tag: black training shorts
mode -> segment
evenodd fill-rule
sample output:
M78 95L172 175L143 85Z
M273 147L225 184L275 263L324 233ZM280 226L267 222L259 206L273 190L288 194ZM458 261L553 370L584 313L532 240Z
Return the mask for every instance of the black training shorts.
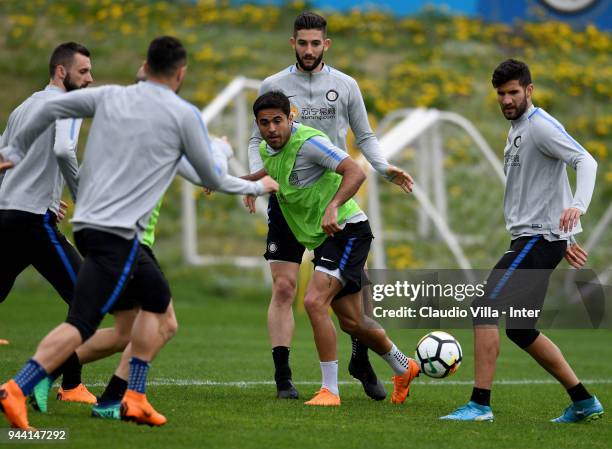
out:
M522 237L512 240L509 250L502 256L488 277L484 296L472 302L472 307L484 306L493 308L499 312L499 317L475 317L472 322L476 325L497 324L501 317L506 317L506 329L531 329L535 328L538 316L528 317L524 316L516 317L510 317L510 306L515 310L541 311L545 298L550 276L564 256L567 245L566 240L554 241L548 241L541 235Z
M70 304L72 300L77 276L82 263L81 257L76 250L60 232L57 227L57 220L55 214L50 211L43 215L17 210L0 210L0 303L7 297L18 275L31 264L52 285L66 303Z

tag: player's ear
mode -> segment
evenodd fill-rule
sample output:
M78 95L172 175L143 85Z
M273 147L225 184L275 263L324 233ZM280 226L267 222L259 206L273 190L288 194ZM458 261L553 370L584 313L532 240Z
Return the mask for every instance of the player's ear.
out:
M187 66L188 65L184 65L178 69L177 72L177 81L182 82L186 74Z
M324 41L324 51L326 51L331 47L332 41L331 39L327 38Z
M289 39L289 42L291 46L295 49L296 41L295 37L293 36L292 35Z
M531 98L534 90L534 85L530 83L526 88L526 96L529 98Z
M55 77L57 77L61 80L63 81L65 78L67 74L67 72L66 68L62 65L57 65L55 71Z
M142 67L144 71L145 76L151 75L150 74L150 66L147 60L146 59L143 63Z

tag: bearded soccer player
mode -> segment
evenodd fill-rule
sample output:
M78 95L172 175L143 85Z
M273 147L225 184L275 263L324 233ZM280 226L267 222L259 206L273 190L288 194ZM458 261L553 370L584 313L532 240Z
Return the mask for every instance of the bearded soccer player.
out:
M326 33L327 22L321 15L305 11L295 19L293 35L289 41L295 52L297 63L265 79L260 90L260 95L272 90L282 91L291 100L292 114L296 121L324 132L334 145L346 152L346 136L350 126L355 136L357 145L380 175L410 192L413 184L412 178L399 168L390 165L381 154L378 141L369 124L366 110L359 87L354 79L324 63L323 57L332 44ZM277 197L271 194L268 209L268 224L267 249L265 256L269 263L273 282L272 295L268 311L268 329L275 368L275 378L278 398L298 398L298 393L292 382L292 374L289 363L289 350L294 330L292 306L295 297L297 277L305 248L292 234L280 210ZM387 396L383 384L378 380L368 359L367 346L352 337L352 355L349 367L350 374L361 382L367 395L376 400L383 400ZM259 148L262 138L256 125L249 144L249 162L251 175L244 178L254 180L264 174ZM247 197L245 201L251 212L255 211L254 198Z
M498 262L489 277L485 294L475 305L495 307L504 310L511 306L539 312L544 302L550 275L564 257L576 269L586 264L587 255L575 241L574 235L581 232L580 217L586 213L594 190L597 164L590 154L568 134L560 123L544 110L532 104L533 84L528 66L520 61L510 59L501 63L493 72L492 81L502 113L512 123L504 151L504 169L506 176L504 207L506 226L511 235L510 247ZM551 420L556 423L571 423L598 419L604 412L602 405L582 384L556 345L536 328L537 318L510 317L506 316L506 333L509 339L532 357L565 388L572 402L559 417ZM494 417L490 403L491 392L499 348L499 332L496 318L486 319L474 319L475 377L473 392L469 402L441 419L467 421L492 421ZM566 170L566 165L576 170L576 192L572 194Z
M411 381L419 374L418 364L404 355L386 336L385 331L362 313L361 291L367 278L364 270L372 237L367 217L352 198L366 178L364 172L346 153L337 147L321 131L291 121L289 100L281 91L270 91L259 97L253 107L257 125L264 140L259 146L265 172L279 183L278 205L290 231L298 243L315 252L315 270L306 292L304 304L312 326L322 373L321 390L306 405L319 406L340 406L340 398L337 379L338 364L335 328L327 310L331 306L338 318L342 329L380 355L395 372L392 402L399 404L404 402L408 394Z
M58 218L62 219L64 204L60 201L65 180L74 199L76 197L78 165L76 155L76 147L82 119L71 119L56 120L55 125L50 127L32 145L31 149L19 166L0 177L0 246L4 252L0 260L0 303L6 299L18 275L27 267L31 265L46 278L68 305L72 300L76 278L82 262L79 254L57 228ZM0 146L4 146L23 128L26 123L48 100L60 97L65 93L87 87L93 80L91 70L90 51L76 42L65 42L54 49L49 62L50 83L44 90L35 93L13 111L9 118ZM73 354L62 367L63 377L57 398L64 401L95 403L95 397L81 384L81 366L77 357Z
M77 279L74 298L66 321L50 332L39 345L35 354L13 378L0 387L0 407L11 425L23 429L29 427L25 398L36 384L63 362L75 349L92 336L106 313L121 304L121 293L131 281L148 287L133 326L128 388L121 405L121 419L156 426L166 424L166 418L153 409L145 394L147 376L151 362L164 344L154 337L159 334L172 296L164 277L154 270L138 281L139 272L134 270L135 260L149 255L140 251L140 239L150 215L176 173L181 157L185 155L206 187L215 190L220 186L225 173L215 162L206 127L198 109L177 96L187 69L187 53L181 43L173 37L163 36L153 40L149 47L145 64L148 81L127 87L107 86L70 93L48 102L28 122L0 153L0 170L6 170L18 165L32 143L55 119L69 117L93 117L83 163L79 172L79 196L73 220L75 240L85 258Z

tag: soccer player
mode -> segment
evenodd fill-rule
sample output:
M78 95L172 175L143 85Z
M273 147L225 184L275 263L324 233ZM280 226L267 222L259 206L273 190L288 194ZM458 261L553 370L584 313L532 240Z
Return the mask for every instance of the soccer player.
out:
M29 428L25 398L36 384L63 362L84 341L91 337L107 312L121 304L120 295L128 283L137 282L148 290L140 294L144 299L133 326L128 386L122 402L121 419L157 426L166 424L166 418L154 410L147 400L145 390L150 363L164 344L159 335L171 297L168 285L163 277L154 270L145 275L133 270L136 259L149 256L140 250L140 238L151 213L175 175L181 156L185 155L207 187L214 190L219 187L225 174L214 162L207 131L198 109L177 96L187 69L187 54L181 43L173 37L163 36L153 40L149 47L145 64L148 81L125 87L108 86L73 92L47 102L28 122L0 153L0 170L9 169L21 161L30 145L55 119L69 117L93 117L83 163L79 172L79 190L73 225L77 246L85 258L77 279L74 297L67 319L42 340L33 358L28 361L15 377L0 387L0 407L11 425L20 428Z
M92 410L92 416L103 418L120 419L120 404L128 384L128 377L130 350L123 351L130 342L132 326L138 310L137 305L143 302L140 292L148 290L136 282L131 282L124 293L120 307L115 307L112 311L115 322L115 327L96 330L94 336L81 345L69 359L77 357L81 364L89 363L109 356L117 352L124 351L118 368ZM275 192L278 188L278 184L268 176L256 182L248 181L226 174L218 190L225 193L259 196L266 193ZM155 229L162 203L161 199L151 214L149 221L141 239L141 251L146 252L149 257L139 257L136 263L135 271L160 271L159 276L164 276L152 250ZM59 375L60 368L36 385L30 397L33 407L42 412L47 412L48 392L55 378ZM232 150L228 142L222 139L214 139L211 143L216 163L226 171L228 158L232 156ZM162 324L160 334L165 345L174 335L178 325L171 301L165 313L165 320ZM203 185L196 172L183 155L179 163L178 174L194 184ZM146 80L142 66L137 73L137 82ZM138 280L144 277L138 275Z
M297 63L265 79L260 90L260 95L272 90L279 90L289 97L292 104L292 113L295 120L324 132L335 145L346 152L346 135L350 126L356 138L357 145L378 173L408 192L412 189L413 179L399 168L390 165L381 154L378 141L369 124L366 110L359 87L353 78L323 63L324 54L332 44L326 33L327 21L316 13L304 12L295 19L293 34L289 41L295 52ZM272 295L268 311L268 329L275 368L275 378L278 398L298 398L298 393L292 382L292 374L289 364L289 350L294 330L292 306L295 297L297 277L305 248L292 234L280 211L277 197L271 194L268 207L268 229L266 258L269 263L273 281ZM350 374L362 382L365 393L376 401L386 398L384 386L377 378L368 358L367 347L360 343L358 339L352 338L352 355L349 367ZM264 173L259 148L262 139L256 125L249 144L249 162L251 175L245 179L256 179ZM255 212L254 198L247 197L244 201L251 211Z
M366 178L364 172L346 153L334 145L321 131L293 122L290 116L290 101L281 91L271 91L259 96L253 107L257 125L264 140L259 146L265 172L279 183L278 202L280 210L290 231L301 245L315 252L315 270L306 292L304 304L312 326L322 373L322 387L315 397L305 404L319 406L340 406L340 399L337 380L336 331L327 310L331 305L344 331L355 337L379 354L395 372L392 403L403 403L408 394L411 381L419 374L418 364L404 355L386 336L385 331L362 313L361 291L366 274L364 270L372 237L367 217L352 198Z
M72 300L77 273L81 265L80 255L57 228L57 222L63 218L66 207L61 198L65 179L73 198L76 198L78 165L76 155L76 147L82 119L71 119L56 120L55 126L50 127L35 141L20 165L0 178L0 246L4 252L0 260L0 303L6 299L18 275L31 264L45 278L68 305ZM89 49L75 42L67 42L55 47L49 62L50 82L44 90L34 93L11 113L0 146L5 146L25 125L28 120L50 99L61 97L64 93L84 88L93 82ZM81 382L81 366L77 358L72 357L64 364L62 383L58 393L58 400L93 403L96 399Z
M566 132L562 125L548 113L532 104L533 84L528 66L520 61L510 59L501 63L493 72L492 81L502 113L512 123L504 151L504 168L507 179L504 200L504 210L506 225L512 240L509 248L496 265L488 280L486 293L479 305L495 306L501 300L500 307L517 306L539 311L543 304L550 275L564 257L576 269L586 264L587 255L572 237L581 230L579 219L587 211L594 188L597 164L590 154ZM556 345L536 328L537 319L514 319L506 318L506 333L508 338L531 356L566 389L572 403L554 422L567 423L596 419L603 414L603 406L582 384ZM440 419L471 421L492 421L494 416L489 402L499 348L499 332L496 319L474 321L475 381L470 402ZM566 171L566 164L576 170L576 193L572 194Z

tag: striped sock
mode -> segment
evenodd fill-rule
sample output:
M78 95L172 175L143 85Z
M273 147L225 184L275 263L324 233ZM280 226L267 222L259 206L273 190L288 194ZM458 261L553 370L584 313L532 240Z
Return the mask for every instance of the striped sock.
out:
M132 356L129 363L130 367L129 371L128 384L128 390L132 390L144 394L145 392L146 384L146 380L150 364L147 362Z
M28 396L37 384L48 375L44 368L37 362L33 359L30 359L18 374L13 378L22 391L25 396Z

